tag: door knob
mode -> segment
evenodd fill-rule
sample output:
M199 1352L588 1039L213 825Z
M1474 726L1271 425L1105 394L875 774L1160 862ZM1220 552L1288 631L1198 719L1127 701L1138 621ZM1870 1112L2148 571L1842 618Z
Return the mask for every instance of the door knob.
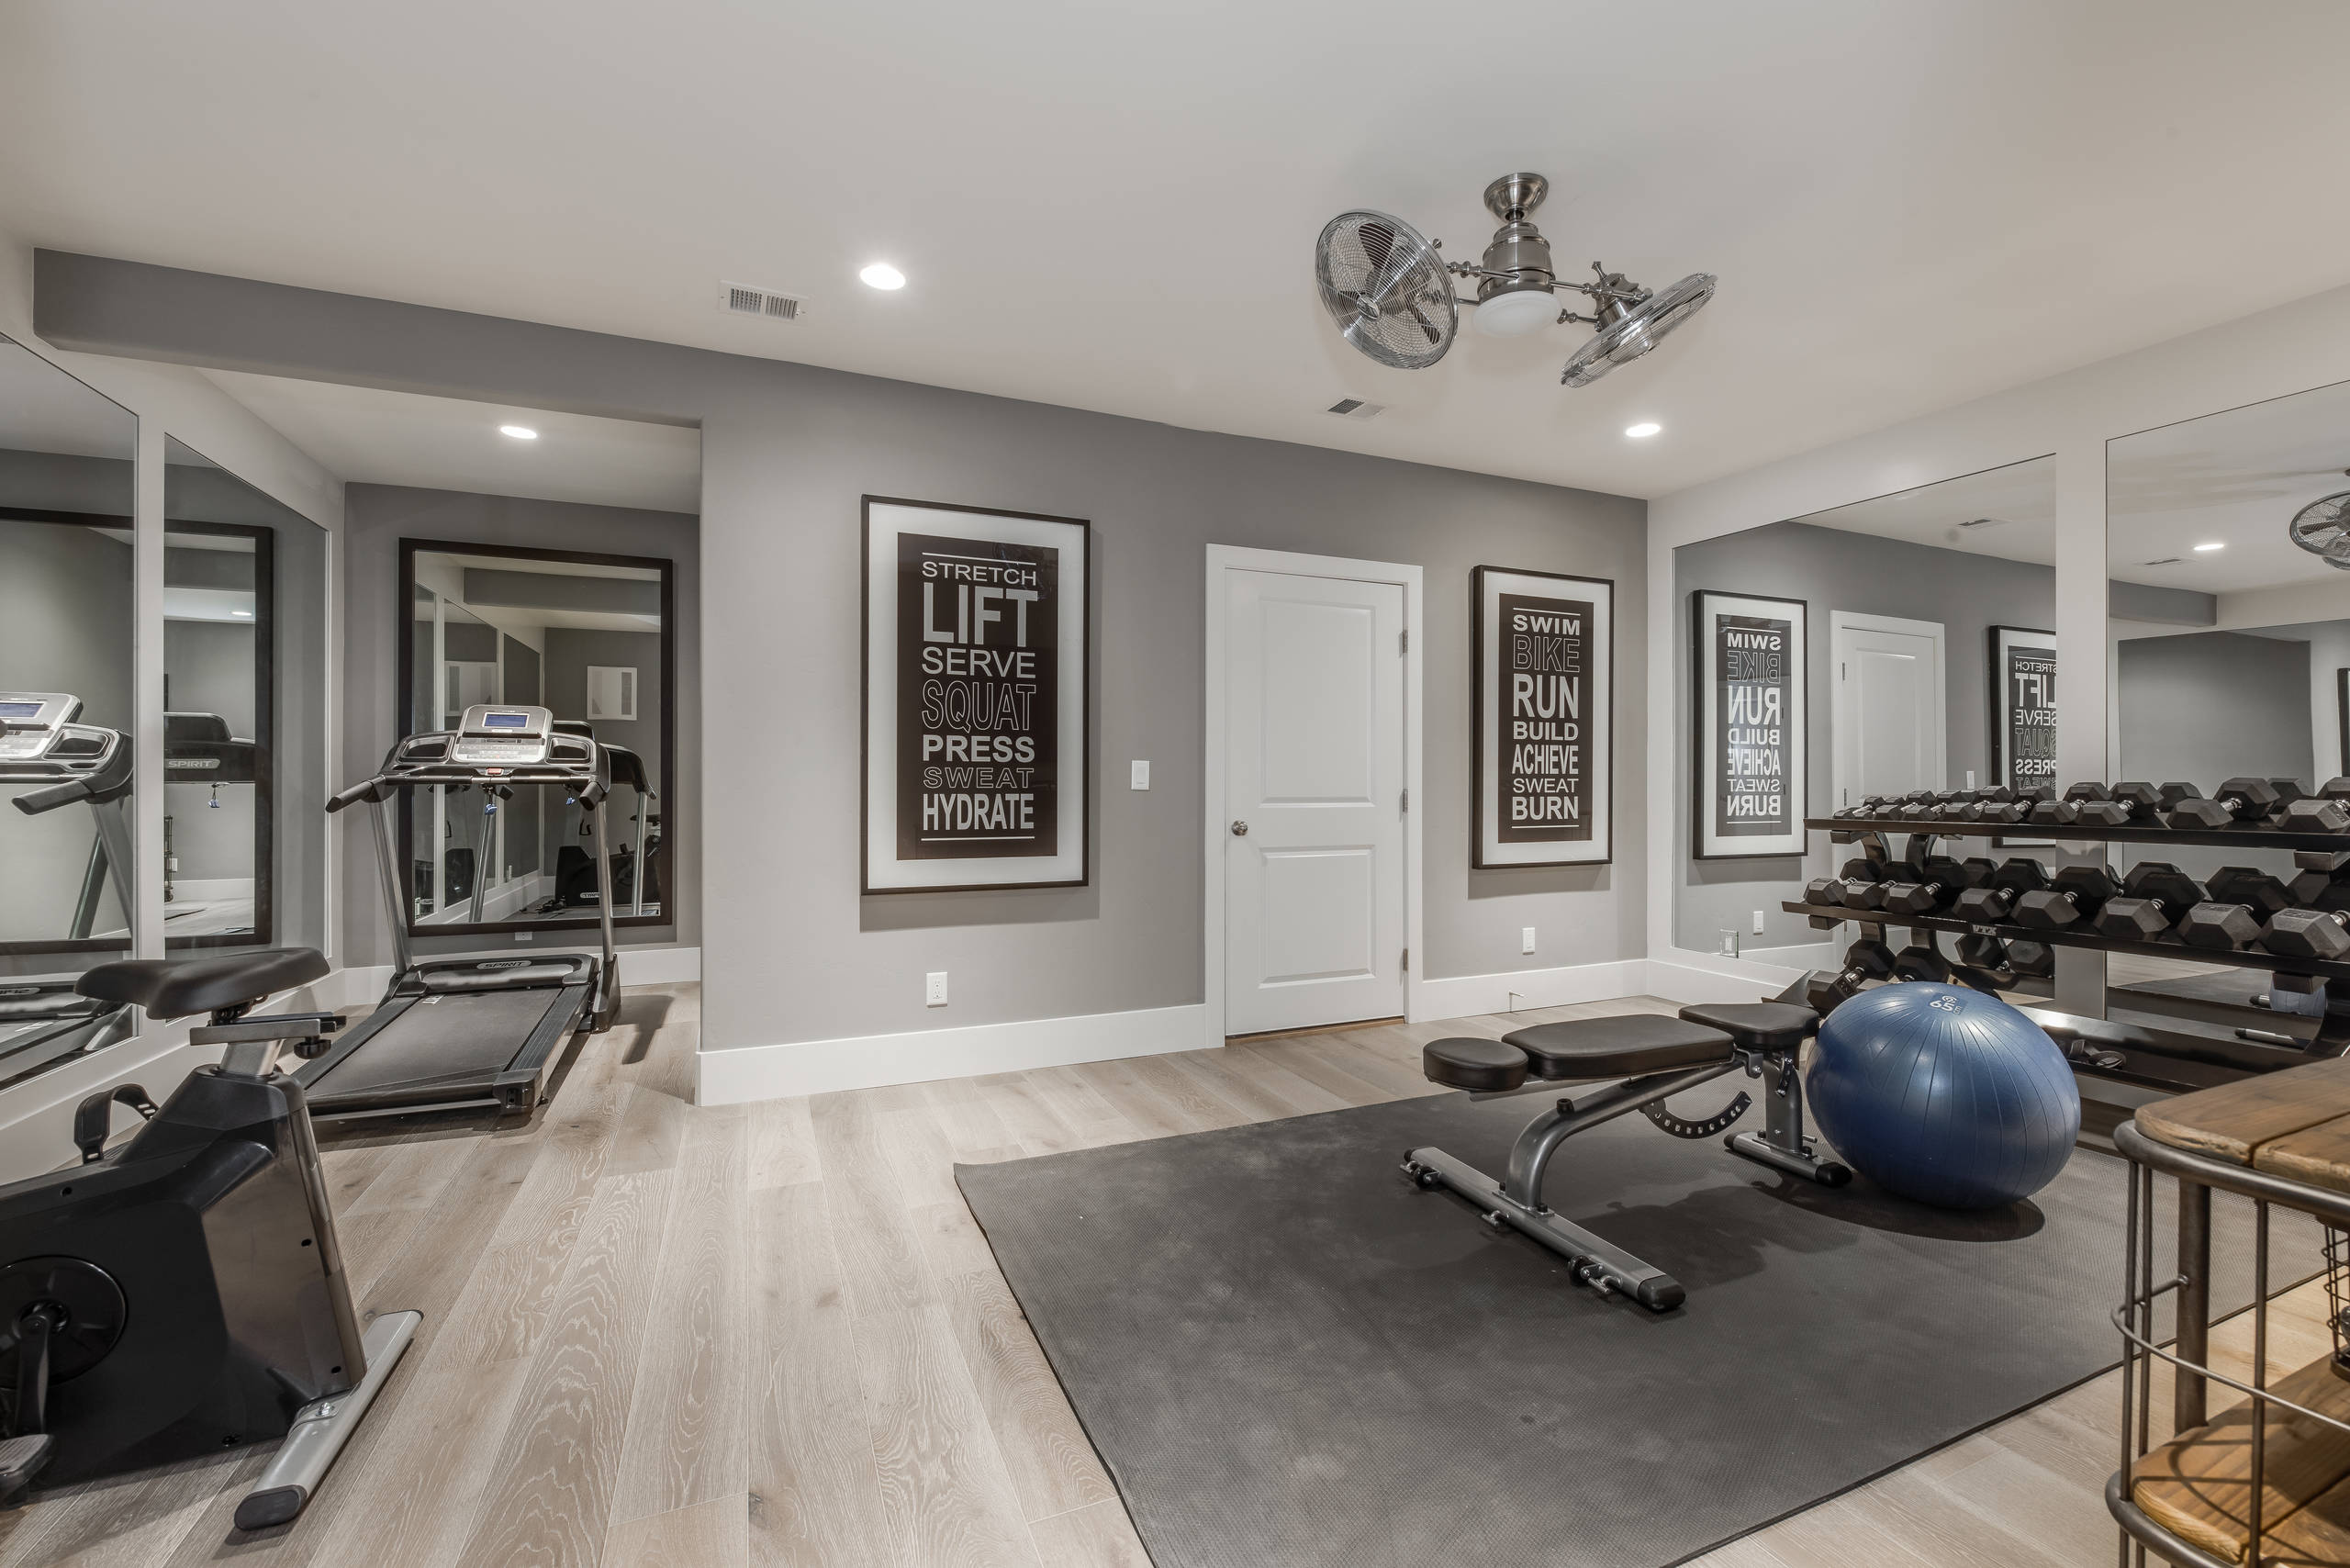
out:
M1231 823L1230 830L1231 834L1236 836L1246 836L1248 832L1248 825L1244 820L1236 820Z

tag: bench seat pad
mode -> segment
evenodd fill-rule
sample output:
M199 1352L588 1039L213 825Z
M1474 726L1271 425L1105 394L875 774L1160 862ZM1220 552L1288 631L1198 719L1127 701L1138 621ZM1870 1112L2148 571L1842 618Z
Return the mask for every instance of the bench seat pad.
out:
M1796 1048L1818 1028L1819 1015L1810 1008L1791 1003L1763 1002L1744 1003L1698 1003L1681 1008L1680 1018L1723 1031L1751 1050L1782 1051Z
M1527 1054L1533 1076L1545 1080L1591 1080L1634 1076L1725 1060L1732 1054L1730 1037L1719 1030L1673 1017L1651 1014L1630 1014L1613 1017L1563 1021L1530 1026L1507 1035L1504 1040Z
M1488 1038L1456 1037L1435 1040L1423 1047L1423 1073L1431 1081L1476 1092L1500 1092L1521 1087L1528 1075L1528 1054L1514 1046Z

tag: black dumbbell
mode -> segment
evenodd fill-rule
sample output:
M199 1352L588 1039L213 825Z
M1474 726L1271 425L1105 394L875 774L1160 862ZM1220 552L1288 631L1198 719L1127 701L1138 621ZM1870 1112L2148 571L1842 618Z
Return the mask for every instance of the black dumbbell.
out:
M2017 977L2053 978L2054 969L2053 950L2045 944L2029 940L2013 940L2006 944L2009 969Z
M2269 814L2279 817L2293 802L2309 796L2310 792L2298 778L2272 778L2267 780L2278 792L2278 801Z
M2021 823L2029 813L2032 802L2011 799L2010 801L1984 805L1980 820L1986 823L2009 824Z
M1924 915L1933 913L1942 902L1940 891L1929 882L1891 882L1877 885L1883 890L1878 907L1887 914L1905 915Z
M2200 789L2191 782L2175 781L2160 785L2156 793L2159 805L2158 815L2165 816L2186 801L2202 798Z
M2046 783L2038 783L2024 787L2019 787L2015 794L2019 801L2030 803L2055 800L2056 794L2053 785Z
M1878 881L1847 877L1840 883L1838 902L1847 908L1872 912L1881 907L1886 884Z
M2130 897L2157 899L2176 913L2204 901L2210 896L2203 884L2189 877L2173 863L2144 860L2132 868L2124 879L2123 892Z
M1818 1016L1825 1017L1839 1004L1857 993L1860 988L1859 981L1843 973L1821 970L1812 972L1806 978L1805 1001Z
M1831 906L1841 902L1841 882L1838 879L1821 878L1813 879L1806 885L1804 902L1814 906Z
M2102 827L2123 827L2132 820L2132 809L2130 803L2113 798L2109 788L2101 782L2085 781L2069 786L2064 799L2076 809L2075 821Z
M2243 904L2251 910L2256 921L2265 923L2294 904L2287 887L2270 873L2245 867L2224 867L2209 879L2209 895L2211 902Z
M1951 916L1975 925L2006 924L2013 907L2013 894L2007 889L1988 885L1964 889L1952 902Z
M2066 867L2056 873L2051 888L2028 890L2016 897L2012 914L2017 924L2042 930L2060 930L2089 924L2107 902L2121 892L2119 881L2108 868L2096 867Z
M2005 971L2008 967L2007 945L1997 936L1976 933L1970 933L1959 938L1957 951L1959 962L1970 968L1989 971Z
M2350 869L2350 852L2296 851L2295 862L2299 871L2288 889L2296 905L2309 908L2350 910L2350 879L2345 879L2345 869Z
M2183 800L2164 818L2167 826L2181 831L2210 831L2256 823L2276 810L2281 798L2277 786L2266 778L2239 777L2224 781L2215 798Z
M1933 946L1922 944L1914 944L1902 949L1895 956L1893 978L1897 980L1947 983L1952 978L1951 966Z
M2350 831L2350 810L2338 801L2304 797L2288 801L2277 813L2277 824L2281 831L2310 834L2339 834Z
M2158 824L2162 802L2161 794L2152 783L2133 781L2113 784L2109 790L2108 801L2127 807L2127 822L2151 825Z
M2110 940L2146 943L2161 941L2171 936L2171 911L2160 899L2125 895L2108 900L2098 910L2092 924L2098 934Z
M1937 809L1936 821L1971 823L1982 820L1983 807L1980 802L1971 800L1946 801Z
M2260 939L2263 946L2276 954L2328 960L2338 959L2350 951L2350 913L2294 908L2273 916Z
M1895 954L1888 945L1879 940L1865 938L1852 943L1845 956L1845 973L1863 980L1884 980L1892 978L1895 971Z
M2079 820L2080 803L2068 800L2051 800L2034 801L2025 818L2026 823L2042 825L2068 825Z
M2011 900L2028 891L2048 888L2053 885L2047 868L2037 860L2020 857L2002 861L1992 876L1991 885L2009 892Z
M2248 905L2208 900L2190 908L2177 924L2177 936L2191 946L2221 950L2246 948L2261 938L2263 926Z

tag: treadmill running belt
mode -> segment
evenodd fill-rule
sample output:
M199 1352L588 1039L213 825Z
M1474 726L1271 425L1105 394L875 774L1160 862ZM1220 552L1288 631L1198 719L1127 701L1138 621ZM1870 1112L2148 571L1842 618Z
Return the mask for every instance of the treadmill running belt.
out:
M519 1053L550 1007L560 1005L565 988L543 987L499 991L450 993L415 1000L382 1034L374 1036L308 1087L311 1097L319 1098L430 1086L455 1081L477 1081L499 1069Z

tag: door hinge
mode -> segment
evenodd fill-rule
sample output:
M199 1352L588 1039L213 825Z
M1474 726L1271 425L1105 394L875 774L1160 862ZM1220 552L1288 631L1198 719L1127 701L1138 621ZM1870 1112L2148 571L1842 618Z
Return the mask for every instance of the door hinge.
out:
M1399 654L1408 654L1408 629L1399 633Z
M1401 792L1399 811L1403 812L1408 812L1409 805L1408 788Z
M1408 972L1410 953L1408 947L1403 949L1402 958L1402 969L1404 972Z

